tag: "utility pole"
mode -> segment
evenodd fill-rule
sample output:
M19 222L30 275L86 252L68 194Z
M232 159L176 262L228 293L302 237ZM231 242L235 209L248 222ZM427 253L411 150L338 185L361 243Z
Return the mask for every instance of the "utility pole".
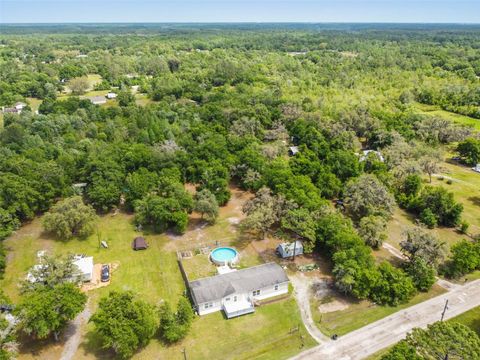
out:
M448 309L448 300L447 298L445 304L441 317L441 321L443 321L444 317L445 314L447 309ZM448 359L448 355L447 353L446 359Z
M295 261L296 249L296 242L298 241L294 240L294 244L293 255L293 261Z

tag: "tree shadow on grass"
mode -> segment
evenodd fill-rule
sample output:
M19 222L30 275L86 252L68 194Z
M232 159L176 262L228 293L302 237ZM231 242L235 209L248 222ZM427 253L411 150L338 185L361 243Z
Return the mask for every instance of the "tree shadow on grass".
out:
M93 356L98 359L115 359L116 356L113 350L102 349L101 339L99 334L93 330L87 332L84 336L82 343L79 345L79 349L83 350L84 354L89 354Z
M475 206L480 206L480 196L472 196L467 199L472 202Z
M63 336L61 341L56 342L53 338L53 336L42 340L38 339L34 339L22 333L21 332L18 338L19 345L19 354L22 355L32 356L39 359L43 357L48 353L49 354L57 353L60 354L64 344L65 340Z

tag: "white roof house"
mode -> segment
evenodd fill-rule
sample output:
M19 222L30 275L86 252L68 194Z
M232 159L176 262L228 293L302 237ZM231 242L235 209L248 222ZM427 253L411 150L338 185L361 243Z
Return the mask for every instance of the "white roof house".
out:
M472 171L473 170L480 173L480 163L479 163L474 167L472 167Z
M23 102L19 102L15 103L14 107L18 110L20 111L27 106L27 104Z
M117 96L117 94L113 92L110 92L106 94L107 99L115 99Z
M81 276L81 280L84 282L88 282L92 280L94 266L93 257L82 257L73 261L73 264L77 265L80 271Z
M260 300L288 293L288 286L289 280L285 272L281 266L275 263L269 263L210 277L204 278L189 282L190 293L196 310L199 315L203 315L223 310L227 318L231 318L242 315L254 312L254 301Z
M92 280L94 266L93 257L83 257L79 256L75 257L72 263L78 267L80 275L80 280L83 282L88 282ZM37 278L29 271L26 278L29 282L33 283L42 281L42 278ZM43 264L37 264L33 266L33 270L36 271L42 270L47 265Z
M94 96L90 97L87 97L88 101L89 99L91 103L95 105L101 105L106 103L106 98L102 96Z

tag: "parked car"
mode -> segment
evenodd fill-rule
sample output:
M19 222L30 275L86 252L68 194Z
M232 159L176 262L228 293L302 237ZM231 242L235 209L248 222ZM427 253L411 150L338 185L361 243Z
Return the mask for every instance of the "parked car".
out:
M101 270L101 282L108 282L110 279L110 268L108 264L103 264Z

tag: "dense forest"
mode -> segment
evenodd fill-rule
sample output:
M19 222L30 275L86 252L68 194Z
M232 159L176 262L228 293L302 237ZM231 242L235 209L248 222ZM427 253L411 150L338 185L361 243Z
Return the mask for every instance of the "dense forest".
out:
M419 106L429 105L480 120L480 29L476 27L404 26L288 26L156 25L111 27L73 26L4 26L0 38L0 106L9 107L20 101L28 104L18 115L5 112L0 137L0 237L5 238L22 224L49 210L60 199L79 195L100 214L122 207L135 213L137 224L182 233L187 228L188 214L195 210L215 216L216 207L229 203L231 182L257 195L244 209L247 216L242 227L260 237L271 230L304 240L306 252L319 251L331 257L337 289L361 299L367 298L381 304L397 304L430 287L444 258L443 250L424 230L438 226L462 228L462 207L446 188L431 185L423 178L436 172L448 146L459 144L461 160L472 166L480 160L480 139L473 128L419 112ZM385 236L384 229L396 205L410 212L422 226L412 229L403 247L410 261L403 267L375 263L371 248L379 248ZM102 77L93 90L111 90L119 93L115 103L99 107L83 96L88 89L83 80L91 73ZM480 245L467 242L479 254L474 265L463 266L453 259L446 273L464 273L480 266ZM184 188L185 183L195 184L198 192L194 199ZM144 102L136 101L137 94L144 94ZM3 250L0 267L5 263Z

